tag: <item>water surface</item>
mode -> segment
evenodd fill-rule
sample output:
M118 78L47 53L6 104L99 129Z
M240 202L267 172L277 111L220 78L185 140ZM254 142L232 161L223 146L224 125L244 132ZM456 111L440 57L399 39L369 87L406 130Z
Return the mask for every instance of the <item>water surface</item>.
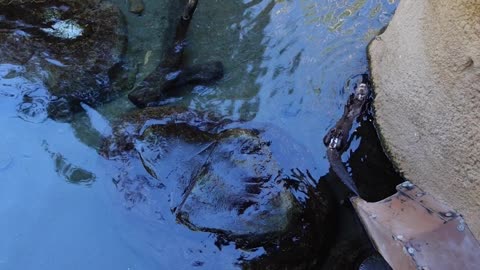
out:
M102 158L97 152L100 136L109 133L110 122L134 107L124 97L104 106L77 115L72 123L59 123L47 118L45 107L48 100L48 91L40 79L40 74L32 74L20 66L0 63L0 125L2 132L0 146L0 269L190 269L194 267L205 269L229 269L241 267L242 263L263 256L265 248L240 249L233 243L219 243L215 234L195 232L176 222L169 208L161 208L169 203L168 195L154 187L145 187L147 197L132 205L114 183L121 164ZM222 60L226 70L225 78L213 86L196 86L174 102L193 109L214 111L226 118L270 126L304 148L314 166L307 168L315 179L335 179L330 173L322 137L343 113L343 106L361 75L368 72L366 46L392 16L397 4L395 0L284 0L200 1L189 34L188 63L200 63L209 60ZM141 17L127 12L126 0L117 3L125 12L130 31L129 50L130 61L139 65L139 80L151 71L160 60L164 46L161 33L153 34L162 29L162 1L146 1L146 11ZM396 177L383 154L369 116L357 128L352 145L344 158L356 179L365 179L376 192L364 193L372 199L380 199L386 192L381 187L383 178Z

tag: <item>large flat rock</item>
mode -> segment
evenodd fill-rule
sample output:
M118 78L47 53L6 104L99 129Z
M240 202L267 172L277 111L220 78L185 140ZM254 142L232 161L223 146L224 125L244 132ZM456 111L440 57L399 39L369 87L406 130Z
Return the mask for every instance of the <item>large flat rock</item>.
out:
M402 0L393 19L385 32L373 42L369 48L371 68L376 93L375 104L377 125L386 150L399 170L410 180L463 214L475 235L480 240L480 19L480 0Z

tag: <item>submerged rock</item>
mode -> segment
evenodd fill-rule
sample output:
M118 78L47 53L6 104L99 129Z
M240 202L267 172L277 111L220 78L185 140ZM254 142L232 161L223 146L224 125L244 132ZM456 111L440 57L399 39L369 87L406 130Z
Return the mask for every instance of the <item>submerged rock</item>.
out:
M293 167L285 166L272 149L271 141L258 129L233 127L230 121L221 119L209 114L169 107L152 107L127 115L114 129L113 136L105 141L103 152L106 156L125 161L131 169L132 160L138 155L139 162L150 176L165 184L167 190L171 196L171 208L178 221L193 230L218 233L230 239L241 239L255 242L282 235L291 230L295 220L302 212L301 204L286 186L287 175ZM327 214L331 212L331 205L327 199L321 200L319 213L325 213L318 226L323 227ZM293 160L303 153L295 153L297 148L290 142L283 152ZM125 173L117 180L120 184L139 177ZM322 196L327 196L329 191L321 190ZM296 224L299 229L304 226ZM135 175L139 173L132 169ZM131 185L137 189L138 185Z
M51 1L10 1L0 1L0 62L24 65L30 71L41 77L48 87L49 91L56 99L55 106L49 110L53 117L57 112L67 112L72 105L77 106L82 102L93 105L106 100L120 90L127 80L123 76L122 65L127 39L125 24L121 12L112 4L101 1L77 1L73 0Z
M377 123L386 150L399 170L410 180L463 214L477 238L480 238L480 216L478 212L480 205L480 68L480 27L479 20L480 14L479 1L465 0L428 0L422 1L402 0L393 19L385 32L371 44L369 49L373 79L376 95L374 103Z
M145 8L143 1L144 0L130 0L128 1L129 5L129 10L131 13L138 14L138 15L142 14Z
M150 74L129 93L128 97L133 104L140 108L151 106L157 106L167 97L180 93L180 89L187 85L204 84L210 84L224 77L224 65L219 61L211 61L202 64L198 64L188 67L184 67L184 53L187 43L187 33L194 13L198 4L198 0L190 0L188 1L180 1L183 5L183 13L178 12L177 24L174 32L175 34L170 42L170 46L165 53L161 62L154 71Z
M176 107L150 107L128 113L115 124L114 123L113 135L105 139L102 148L102 155L109 157L113 157L121 155L135 149L135 143L152 140L163 138L180 138L186 142L205 142L213 139L214 133L230 121L222 120L212 114L186 110Z
M269 147L269 143L261 139L257 131L245 129L231 129L220 133L216 136L214 142L194 158L195 167L194 174L185 174L186 180L189 185L181 203L176 210L177 219L192 229L197 230L226 233L231 236L261 236L285 232L293 215L299 210L295 199L291 193L282 186L282 169L273 157Z

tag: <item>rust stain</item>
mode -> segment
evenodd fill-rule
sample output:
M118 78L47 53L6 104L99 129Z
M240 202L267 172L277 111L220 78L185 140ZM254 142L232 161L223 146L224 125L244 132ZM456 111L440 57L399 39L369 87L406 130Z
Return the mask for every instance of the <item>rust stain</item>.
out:
M352 202L360 218L377 249L394 269L436 269L440 270L459 269L476 269L480 263L480 244L474 237L461 215L441 204L430 195L411 183L405 182L397 187L398 193L380 202L369 203L357 197L352 198Z

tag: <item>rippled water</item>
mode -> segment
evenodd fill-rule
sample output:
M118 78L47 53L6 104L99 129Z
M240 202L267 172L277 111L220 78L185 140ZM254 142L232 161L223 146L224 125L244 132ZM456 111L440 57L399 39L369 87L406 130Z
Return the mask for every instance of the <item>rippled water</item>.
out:
M131 205L113 181L121 164L101 158L97 152L101 136L110 133L110 122L126 111L134 109L124 97L96 109L86 108L87 113L78 114L72 123L61 123L47 119L46 106L49 97L39 74L32 74L22 66L0 63L0 125L2 132L0 147L0 269L190 269L194 267L206 269L231 269L265 254L265 248L239 249L232 242L219 244L215 234L192 231L176 222L169 209L159 209L158 205L168 205L168 198L153 189L142 203ZM315 166L308 168L314 177L336 182L330 172L321 138L343 113L343 107L360 75L368 72L366 45L390 19L397 5L395 0L284 0L200 1L189 34L188 63L200 63L209 60L222 60L226 70L225 78L213 86L197 86L175 102L193 109L214 111L227 118L269 124L306 149ZM355 179L362 182L365 196L374 201L391 191L392 183L383 185L384 178L397 178L383 154L371 122L371 117L366 117L357 130L351 147L344 156ZM137 63L142 78L158 64L164 44L160 34L151 34L161 29L164 10L160 1L146 1L146 10L142 17L127 13L126 1L117 0L117 4L125 11L129 28L129 55L132 63ZM342 216L352 215L351 210L344 210ZM339 221L356 223L348 217Z

